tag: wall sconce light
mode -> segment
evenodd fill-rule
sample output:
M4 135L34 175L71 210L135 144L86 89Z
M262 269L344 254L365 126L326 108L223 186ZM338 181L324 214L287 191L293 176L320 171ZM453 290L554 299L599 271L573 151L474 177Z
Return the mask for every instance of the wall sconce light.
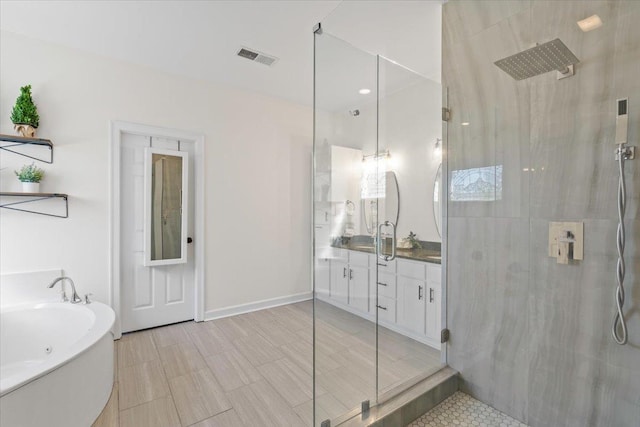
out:
M437 158L441 158L442 154L442 141L440 138L436 138L436 141L434 147L434 156Z

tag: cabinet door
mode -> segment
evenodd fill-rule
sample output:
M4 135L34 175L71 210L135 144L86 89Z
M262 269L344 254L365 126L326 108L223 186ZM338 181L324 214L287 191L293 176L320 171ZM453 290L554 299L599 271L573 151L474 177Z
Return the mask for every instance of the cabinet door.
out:
M437 341L440 339L441 323L441 287L440 283L434 282L428 282L425 296L426 300L426 333L427 337Z
M391 324L396 323L396 300L379 295L378 298L378 306L377 308L378 318L381 323L387 323Z
M369 306L369 278L368 276L369 272L367 267L362 267L354 266L350 264L348 269L349 283L349 305L358 310L364 312L368 312Z
M437 342L440 340L441 322L441 265L429 264L427 267L427 286L425 298L426 298L426 333L427 337Z
M424 335L425 333L425 311L426 307L425 300L426 287L424 281L401 276L397 277L397 290L398 294L397 305L397 321L399 325L413 332Z
M349 282L348 275L348 264L340 261L331 261L331 275L330 294L331 298L344 304L348 304L348 286Z

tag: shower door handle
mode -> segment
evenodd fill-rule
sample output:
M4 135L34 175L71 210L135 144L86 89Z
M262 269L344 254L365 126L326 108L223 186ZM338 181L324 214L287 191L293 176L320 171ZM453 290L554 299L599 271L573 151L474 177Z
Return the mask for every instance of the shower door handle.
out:
M390 261L396 259L396 225L392 222L386 221L383 223L379 224L378 228L377 243L377 257L386 261ZM391 226L393 233L392 232L391 250L391 255L382 255L382 228L386 226Z

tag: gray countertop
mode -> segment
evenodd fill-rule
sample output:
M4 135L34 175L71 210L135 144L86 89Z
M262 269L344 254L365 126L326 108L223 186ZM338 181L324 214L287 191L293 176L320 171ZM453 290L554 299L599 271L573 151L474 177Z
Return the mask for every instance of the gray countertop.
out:
M441 253L442 252L428 249L414 249L396 248L396 255L397 258L426 262L437 264L441 264ZM335 248L345 249L369 253L375 253L375 249L373 245L369 244L356 243L341 244L335 244L331 246ZM391 254L386 252L384 253L389 255Z

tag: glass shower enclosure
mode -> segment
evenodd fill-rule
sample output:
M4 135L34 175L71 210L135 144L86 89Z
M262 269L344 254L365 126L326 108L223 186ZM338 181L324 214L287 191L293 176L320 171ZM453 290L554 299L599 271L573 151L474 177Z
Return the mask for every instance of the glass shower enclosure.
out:
M440 176L443 134L441 85L383 57L365 52L319 28L314 34L314 337L314 425L335 426L351 418L366 415L368 409L387 400L439 370L445 362L441 341L444 313L441 261L443 229L440 198L443 193Z

